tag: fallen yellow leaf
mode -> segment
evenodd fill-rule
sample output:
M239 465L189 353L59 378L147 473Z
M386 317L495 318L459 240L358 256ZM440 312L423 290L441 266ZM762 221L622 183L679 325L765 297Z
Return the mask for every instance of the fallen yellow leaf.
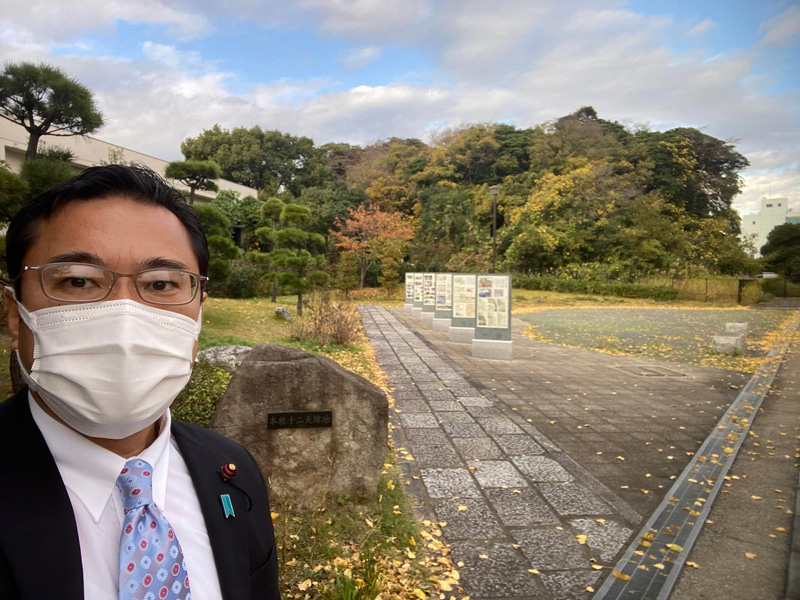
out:
M684 549L679 545L675 544L666 544L666 547L671 550L678 552L680 552Z
M746 558L751 559L753 559L757 557L757 554L748 552L745 552L745 554Z
M463 505L458 505L457 510L461 512L465 511L469 508L467 506Z
M690 567L697 569L699 569L700 568L698 564L696 562L688 561L685 564Z
M630 580L630 576L621 572L617 571L613 571L613 575L617 578L626 581Z

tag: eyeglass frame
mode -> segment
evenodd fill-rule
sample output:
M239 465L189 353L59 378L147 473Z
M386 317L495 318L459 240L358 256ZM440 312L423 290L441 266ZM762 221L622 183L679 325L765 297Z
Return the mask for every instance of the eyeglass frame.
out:
M194 301L197 296L198 291L203 291L210 278L187 270L171 268L157 268L145 269L139 272L126 274L116 272L106 267L97 264L77 262L55 262L32 266L23 265L22 271L15 279L20 279L25 272L38 270L40 287L46 297L57 302L66 302L77 304L103 301L111 294L118 280L126 277L131 279L134 289L141 300L148 304L164 306L184 306ZM88 300L67 300L53 297L47 293L43 279L43 268L59 265L77 265L94 267L112 274L113 279L105 295L100 298ZM161 303L148 300L143 297L136 282L136 276L152 271L172 271L191 275L197 278L198 283L191 298L187 302L175 303Z

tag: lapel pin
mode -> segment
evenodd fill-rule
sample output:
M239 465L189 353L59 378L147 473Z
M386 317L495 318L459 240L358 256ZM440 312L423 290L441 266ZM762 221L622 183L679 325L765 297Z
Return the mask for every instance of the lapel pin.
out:
M233 463L227 463L221 467L219 473L223 480L228 481L232 480L236 475L236 465Z
M219 497L222 503L224 514L225 519L231 517L235 517L235 515L231 499L229 494L223 494Z

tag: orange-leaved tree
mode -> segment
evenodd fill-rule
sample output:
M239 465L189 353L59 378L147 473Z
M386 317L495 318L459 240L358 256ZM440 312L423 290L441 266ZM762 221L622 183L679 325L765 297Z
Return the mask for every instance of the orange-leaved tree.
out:
M354 209L349 209L349 218L337 221L338 231L333 234L337 247L346 252L351 252L356 256L360 273L360 288L364 288L367 271L373 263L399 261L403 256L414 233L414 229L402 214L384 212L377 208L361 205Z

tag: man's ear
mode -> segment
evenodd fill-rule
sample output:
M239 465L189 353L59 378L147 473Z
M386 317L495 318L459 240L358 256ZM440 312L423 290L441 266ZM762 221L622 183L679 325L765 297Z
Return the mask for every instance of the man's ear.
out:
M17 303L12 292L8 289L4 289L4 298L7 310L7 322L9 331L12 336L11 350L15 352L18 348L20 321L20 317Z

